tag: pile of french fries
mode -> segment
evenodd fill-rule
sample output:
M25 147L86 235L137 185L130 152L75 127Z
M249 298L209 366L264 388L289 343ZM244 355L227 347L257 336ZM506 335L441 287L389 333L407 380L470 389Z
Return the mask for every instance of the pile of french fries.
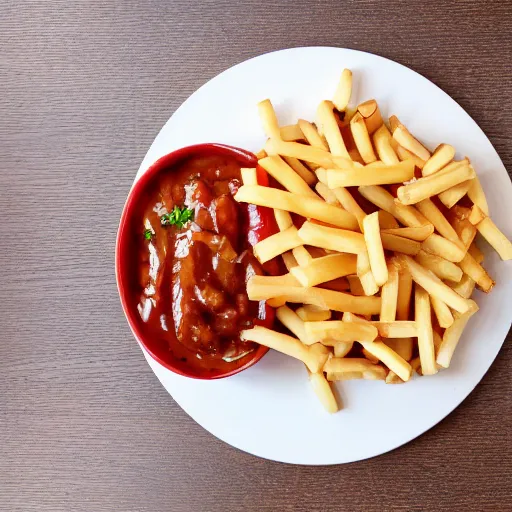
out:
M345 68L332 101L322 101L318 107L316 124L301 119L294 125L280 127L270 99L259 102L258 109L268 141L258 156L259 164L281 187L258 186L255 169L242 169L243 185L234 197L237 201L273 208L279 232L254 245L254 254L261 263L281 256L289 273L281 276L254 276L247 282L249 300L264 301L277 309L276 316L292 335L257 326L242 332L243 338L269 347L302 361L307 368L313 388L325 408L332 413L341 408L329 382L353 379L383 380L387 383L402 383L411 379L413 371L420 375L432 375L448 367L467 322L479 308L471 298L475 286L488 293L495 283L482 266L483 255L475 243L477 232L492 246L503 260L512 260L512 244L491 220L484 192L469 159L454 160L455 150L450 144L441 144L431 153L394 115L385 123L375 100L369 100L352 109L348 108L352 90L352 73ZM291 213L306 219L303 223L294 223Z

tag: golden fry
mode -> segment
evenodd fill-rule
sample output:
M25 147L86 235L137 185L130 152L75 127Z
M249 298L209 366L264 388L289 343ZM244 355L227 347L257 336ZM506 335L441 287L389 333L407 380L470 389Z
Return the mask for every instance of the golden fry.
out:
M376 130L382 126L384 126L382 117L377 102L373 99L365 102L361 104L357 107L359 114L363 117L369 134L372 135Z
M437 318L440 328L446 328L453 324L454 319L450 309L446 304L436 297L430 297L431 303L432 308Z
M389 229L385 229L381 232L388 234L399 236L403 238L406 238L417 241L423 241L431 235L434 231L434 226L431 224L425 224L424 226L411 228L412 227L398 228Z
M423 160L426 161L430 158L430 153L418 140L413 137L410 133L404 126L400 124L393 132L393 138L397 143Z
M304 135L298 124L289 125L280 127L280 138L284 141L293 141L304 140Z
M340 252L345 252L353 254L357 254L366 250L365 240L362 234L352 231L339 229L321 225L306 221L298 231L298 235L304 244Z
M332 414L337 412L340 408L334 395L329 383L326 379L323 372L321 371L317 373L309 373L309 379L312 386L313 390L323 406L328 412Z
M416 204L416 206L420 213L431 223L432 223L441 236L455 243L461 243L457 233L446 218L438 208L432 201L431 199L426 199Z
M296 158L283 156L282 158L307 184L311 186L316 183L317 179L314 173L310 170Z
M407 256L400 256L400 261L407 266L414 281L431 295L434 295L444 302L453 309L461 313L466 312L469 308L468 301L459 295L451 288L444 283L434 274L420 265L411 258Z
M414 256L418 254L421 249L421 243L407 238L406 238L383 232L381 232L381 236L383 247L387 250L409 255Z
M341 112L345 111L347 107L350 100L352 89L352 73L349 69L344 69L341 75L340 81L335 92L332 100L336 108Z
M427 238L421 245L422 250L428 253L439 256L451 262L460 262L464 257L466 252L461 245L453 242L435 233Z
M435 173L440 170L453 160L455 154L455 150L452 145L446 144L440 144L435 150L431 157L426 161L422 171L422 176L428 176Z
M428 223L427 219L417 210L412 206L407 206L396 202L391 194L385 189L379 186L363 186L358 188L359 192L363 197L377 206L381 209L393 215L397 220L406 226L411 227L420 227Z
M375 148L377 152L379 159L387 165L391 165L398 164L400 161L396 153L393 148L392 142L392 138L391 134L387 128L383 123L375 132L373 136L373 140Z
M311 146L328 152L329 148L327 143L325 139L320 135L315 125L314 125L308 121L299 118L298 125L303 133L307 141Z
M473 168L468 165L459 167L447 172L439 172L429 176L421 178L413 182L398 188L397 194L399 202L406 205L415 204L425 199L441 193L450 188L455 186L464 181L473 179L475 176L475 172Z
M280 130L277 118L272 104L269 99L266 99L257 104L259 116L262 123L263 129L268 138L273 138L280 139Z
M358 111L353 117L350 122L351 131L357 148L363 160L367 164L377 160L364 119Z
M279 156L270 156L259 160L258 163L275 179L287 190L292 193L317 199L319 197L314 193L306 182Z
M300 286L289 285L285 286L272 282L272 276L252 276L247 283L247 292L250 300L266 300L277 297L285 298L285 302L317 305L326 309L337 311L348 311L364 315L371 315L380 313L381 300L380 297L354 297L345 293L316 287L308 288Z
M331 254L323 257L312 259L307 265L295 267L290 271L303 286L308 287L315 286L319 284L339 278L356 272L356 256L352 254Z
M383 243L381 239L378 214L376 211L375 213L366 216L363 222L364 232L364 239L369 256L370 266L376 283L380 288L388 279L388 271L384 252Z
M296 314L300 317L299 318L305 322L321 321L325 321L331 318L331 310L321 308L317 306L311 305L305 305L300 307L296 310Z
M418 329L418 344L422 373L424 375L433 375L438 371L436 366L432 324L431 319L431 312L430 299L427 291L416 283L415 292L415 316Z
M396 320L396 316L398 296L399 280L398 269L392 264L388 264L388 281L382 286L381 293L381 304L380 321L385 322L392 322Z
M438 349L436 361L442 368L448 368L450 364L453 354L458 344L464 329L471 316L479 309L477 305L474 301L470 301L471 305L470 309L465 313L461 315L457 315L453 323L444 333L442 342Z
M287 251L303 244L302 239L298 236L296 227L292 226L284 231L279 232L259 242L253 246L253 253L260 263L264 263L281 254Z
M272 208L278 207L283 210L295 213L305 217L314 219L347 229L355 230L359 229L357 219L350 213L336 206L326 204L322 199L309 198L305 201L303 197L284 191L262 186L248 186L244 185L239 189L234 197L236 201L249 203Z
M420 251L416 257L416 261L425 268L431 271L442 280L448 280L458 282L461 280L463 273L459 266L439 256L428 253L424 251Z
M369 167L361 168L327 169L327 178L329 188L358 186L379 185L392 184L407 181L414 177L414 165L409 161L405 161L391 166L381 166L377 173L374 168Z
M351 159L346 147L333 111L334 106L332 102L328 101L322 101L319 106L317 112L317 117L320 129L327 141L328 146L332 155Z

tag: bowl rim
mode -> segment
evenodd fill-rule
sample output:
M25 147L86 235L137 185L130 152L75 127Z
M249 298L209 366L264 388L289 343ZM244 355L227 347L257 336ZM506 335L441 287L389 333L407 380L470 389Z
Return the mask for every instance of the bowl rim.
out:
M212 380L224 378L234 375L252 366L262 359L269 349L261 345L255 350L252 357L243 365L222 373L211 375L203 375L187 372L158 356L151 348L146 336L140 328L136 319L135 311L130 308L128 302L128 286L123 275L123 271L126 267L127 257L123 251L129 231L128 227L138 199L145 188L154 176L185 158L195 154L212 153L230 155L246 161L246 165L257 166L257 157L252 153L243 149L219 143L203 143L183 147L173 151L161 157L151 164L146 170L132 185L123 207L116 238L115 251L115 269L116 283L124 315L135 338L141 347L157 362L172 372L182 376L199 380Z

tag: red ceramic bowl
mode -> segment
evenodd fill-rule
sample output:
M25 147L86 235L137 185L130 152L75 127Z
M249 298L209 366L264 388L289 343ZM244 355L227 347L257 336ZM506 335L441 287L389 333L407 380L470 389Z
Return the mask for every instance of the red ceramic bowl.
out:
M239 162L241 167L257 167L257 160L254 154L241 149L219 144L199 144L177 150L161 158L152 165L134 185L128 197L122 213L116 244L116 279L122 305L124 312L134 336L150 355L163 366L180 375L200 379L215 379L227 377L236 374L258 362L268 352L268 347L260 346L253 352L237 361L230 363L228 370L210 370L192 367L173 355L168 344L149 335L144 330L144 326L136 307L136 299L130 277L134 264L131 258L133 251L133 227L143 193L160 172L170 172L184 159L193 156L227 155L233 157ZM275 224L271 209L257 207L262 222L253 229L257 242L273 233ZM258 182L262 185L268 185L268 177L262 169L258 167ZM273 319L273 312L268 308L266 325L271 326Z

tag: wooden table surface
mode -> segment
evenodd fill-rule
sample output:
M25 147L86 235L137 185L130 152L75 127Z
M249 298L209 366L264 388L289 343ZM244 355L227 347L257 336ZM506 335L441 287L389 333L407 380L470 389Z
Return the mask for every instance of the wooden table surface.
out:
M217 73L252 56L285 47L323 45L356 48L389 57L422 73L456 99L484 129L507 167L512 169L512 81L510 72L512 3L508 0L482 2L437 0L412 2L302 0L286 3L242 0L108 1L2 0L0 10L0 304L0 511L180 512L187 511L499 511L512 510L512 354L510 336L483 382L455 412L426 434L398 450L364 462L332 467L302 467L271 462L243 453L214 438L191 420L159 384L133 339L119 303L114 276L114 245L119 215L138 166L163 123L192 92Z

